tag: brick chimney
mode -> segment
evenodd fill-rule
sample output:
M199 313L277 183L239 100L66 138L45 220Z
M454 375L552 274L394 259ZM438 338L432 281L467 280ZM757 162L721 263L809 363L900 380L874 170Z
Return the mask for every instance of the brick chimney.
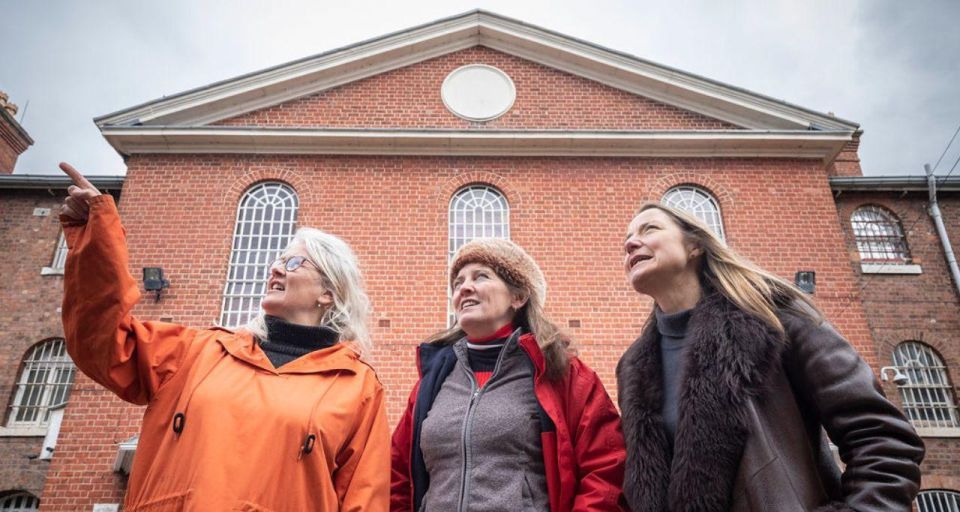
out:
M8 95L0 90L0 174L11 174L18 158L33 142L29 135L16 120L15 115L18 110L18 106L8 100Z

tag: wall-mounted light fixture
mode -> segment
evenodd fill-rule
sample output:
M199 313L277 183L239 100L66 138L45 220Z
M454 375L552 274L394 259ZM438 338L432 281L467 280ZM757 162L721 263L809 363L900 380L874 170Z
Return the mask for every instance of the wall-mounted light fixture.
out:
M164 278L163 269L160 267L143 267L143 275L144 289L147 291L151 291L155 292L155 304L160 301L162 290L169 287L169 281Z
M892 366L881 367L880 372L881 380L885 382L891 380L888 376L888 371L892 370L894 373L892 380L897 386L902 386L908 384L910 381L909 377L901 371L898 367Z
M795 285L803 291L809 294L815 293L816 279L815 271L809 270L811 271L797 271L795 274Z

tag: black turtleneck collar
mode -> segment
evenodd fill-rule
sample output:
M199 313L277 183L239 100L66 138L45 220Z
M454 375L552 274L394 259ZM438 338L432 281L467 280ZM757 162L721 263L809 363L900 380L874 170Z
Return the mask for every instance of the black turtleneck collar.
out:
M692 309L685 310L670 314L664 313L658 306L655 310L657 330L661 335L665 337L681 339L685 337Z
M261 347L273 365L277 368L299 357L314 351L332 346L339 341L339 333L327 327L302 325L290 323L280 318L267 315L265 319L267 330L267 340L261 340Z

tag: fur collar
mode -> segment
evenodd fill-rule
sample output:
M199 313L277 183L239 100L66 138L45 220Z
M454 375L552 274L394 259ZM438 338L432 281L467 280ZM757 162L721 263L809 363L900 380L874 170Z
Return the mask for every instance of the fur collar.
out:
M747 437L748 399L759 394L786 346L783 336L763 322L739 309L718 292L704 297L693 310L688 329L690 344L687 350L678 406L678 427L672 455L662 420L662 369L659 339L654 322L649 322L643 333L625 353L617 367L620 402L627 453L624 494L633 511L725 511L729 509L732 491Z

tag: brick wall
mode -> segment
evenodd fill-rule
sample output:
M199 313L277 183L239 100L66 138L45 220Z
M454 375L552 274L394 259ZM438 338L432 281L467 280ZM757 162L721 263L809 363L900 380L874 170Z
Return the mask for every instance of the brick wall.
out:
M953 383L954 400L960 390L960 299L951 279L942 248L933 223L927 212L927 193L869 193L843 192L837 203L840 221L844 231L852 268L861 283L864 308L872 335L876 342L880 366L893 365L892 355L896 346L903 341L920 341L934 348L944 360ZM861 274L858 253L850 224L850 218L855 209L864 205L878 205L894 213L901 221L913 261L923 267L920 275ZM960 438L926 438L927 454L922 467L924 474L924 488L939 488L943 486L960 492ZM954 252L960 252L960 193L940 193L939 201ZM902 403L899 391L892 382L883 383L886 394L898 405ZM956 482L950 486L944 482Z
M0 189L0 277L0 344L0 410L2 414L1 427L6 425L9 408L24 355L35 344L52 337L62 337L59 309L63 290L61 276L41 276L41 268L50 264L59 234L59 224L56 219L55 209L59 200L44 191L20 192ZM0 492L13 489L25 490L40 497L49 461L36 460L41 448L43 437L14 437L0 436ZM33 216L34 208L52 208L49 216Z
M462 185L481 182L496 185L509 199L512 238L527 249L542 266L549 284L547 311L563 327L578 319L580 327L568 329L579 343L583 359L600 373L609 391L615 390L613 371L618 358L638 332L649 311L649 302L638 297L624 282L621 259L623 234L635 208L645 199L656 199L671 186L691 182L713 191L721 204L729 243L760 264L788 278L799 268L818 271L817 299L842 331L873 366L877 364L823 167L816 162L800 160L544 158L296 157L183 156L131 157L121 210L127 230L133 270L147 265L163 267L172 284L162 303L143 302L134 311L143 319L165 317L190 325L210 325L218 316L237 202L245 189L264 179L280 179L293 186L300 198L299 226L316 226L344 237L358 253L374 306L373 337L378 346L374 362L388 391L390 423L394 425L415 378L414 348L423 338L444 326L447 240L447 209L450 198ZM66 510L69 503L93 503L91 494L120 501L119 479L108 474L116 443L135 433L141 410L102 395L87 378L81 376L66 414L57 453L44 495L44 510ZM389 327L381 327L378 320L389 320Z
M734 125L629 93L484 47L474 47L395 70L270 108L239 116L216 124L234 126L328 127L482 129L704 129L738 129ZM448 74L461 66L476 63L495 66L509 75L515 84L517 97L513 107L499 119L483 123L470 122L455 116L446 109L440 95L441 85Z

